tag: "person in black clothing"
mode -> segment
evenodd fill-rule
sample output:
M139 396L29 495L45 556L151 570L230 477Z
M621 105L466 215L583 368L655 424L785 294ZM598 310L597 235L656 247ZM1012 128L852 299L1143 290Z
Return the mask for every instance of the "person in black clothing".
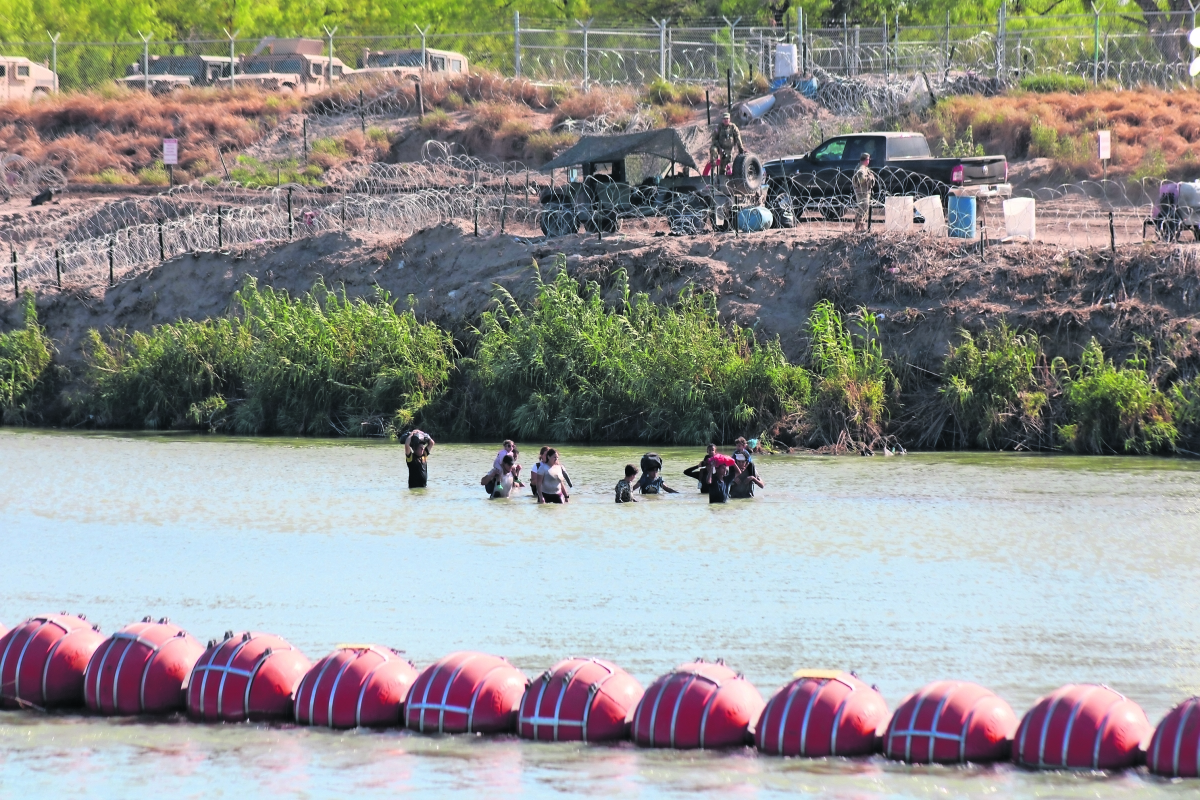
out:
M716 453L716 446L713 444L708 445L705 458L697 465L684 470L683 474L698 481L700 485L699 489L700 493L708 493L709 489L710 473L710 462L712 458Z
M735 466L729 482L729 494L732 499L752 498L754 494L754 485L762 488L764 484L757 474L755 464L747 459L747 454L739 451L735 456Z
M435 443L429 435L419 430L414 430L404 441L406 462L409 472L408 484L410 489L426 487L428 474L427 465L427 457Z
M727 503L729 496L729 485L726 465L722 463L709 464L710 480L708 489L709 503Z

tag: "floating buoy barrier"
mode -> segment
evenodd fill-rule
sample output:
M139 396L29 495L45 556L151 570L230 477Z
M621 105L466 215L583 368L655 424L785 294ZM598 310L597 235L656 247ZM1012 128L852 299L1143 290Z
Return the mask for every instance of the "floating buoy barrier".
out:
M279 720L292 718L294 697L297 687L312 665L305 655L281 637L268 633L227 631L222 641L211 640L192 670L187 692L187 711L190 717L199 721L233 722L251 720Z
M636 709L632 727L632 737L639 746L682 749L731 747L749 743L753 740L751 728L759 718L765 704L760 693L751 683L720 661L713 663L699 661L682 665L657 679L646 691Z
M185 631L165 618L155 622L148 616L142 622L129 625L107 638L92 655L85 672L84 691L86 705L93 712L112 715L164 714L184 709L184 689L193 666L203 651L203 646Z
M1150 740L1153 730L1142 708L1108 686L1093 684L1068 684L1041 698L1021 721L1014 744L1013 760L1018 764L1032 768L1118 769L1134 766L1140 761L1142 749Z
M875 752L880 731L888 719L888 708L881 694L852 674L840 671L802 671L792 682L784 686L768 701L756 726L755 745L759 751L773 755L817 757L866 755Z
M312 666L301 680L295 696L295 721L301 724L338 728L399 726L403 724L402 708L409 691L418 676L417 668L397 651L374 645L339 645L338 649Z
M1148 749L1146 759L1150 772L1163 776L1193 778L1200 777L1200 697L1193 696L1174 707L1156 727Z
M405 725L411 730L428 733L503 733L515 731L520 702L528 682L525 675L502 658L477 652L463 651L450 654L421 672L410 690L405 707Z
M999 761L1009 757L1017 720L1009 704L989 690L974 683L962 681L939 681L926 686L903 701L888 723L883 739L883 752L889 758L912 763L954 763Z
M31 618L4 634L0 641L0 708L32 707L44 709L84 705L84 674L90 659L105 637L81 616L72 616L62 613Z
M628 739L631 720L644 691L640 683L621 668L603 660L591 658L571 658L559 662L533 681L526 689L520 705L518 733L521 738L544 741L571 741L596 742Z

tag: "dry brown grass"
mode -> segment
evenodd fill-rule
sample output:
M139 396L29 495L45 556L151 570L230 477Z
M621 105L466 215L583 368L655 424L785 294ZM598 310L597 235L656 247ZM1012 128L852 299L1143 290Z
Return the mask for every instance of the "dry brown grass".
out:
M1131 178L1194 177L1200 175L1200 91L1190 90L1165 91L1148 88L1132 91L1097 91L1080 94L1043 94L1021 93L989 98L975 96L951 97L938 105L921 127L932 142L958 139L971 126L975 142L982 144L987 153L1005 153L1009 158L1046 157L1057 160L1061 172L1080 177L1099 177L1103 170L1097 156L1096 131L1106 129L1112 131L1114 149L1109 174Z
M592 87L590 91L577 93L564 98L558 103L554 119L555 125L568 119L579 120L591 120L607 115L629 114L637 107L637 96L631 91L627 89L608 87Z
M218 148L223 152L239 151L258 140L265 131L299 109L299 102L250 89L226 90L197 89L178 92L169 97L149 96L142 92L123 90L103 97L97 94L76 94L47 99L35 104L19 101L0 105L0 151L15 152L39 162L59 167L71 179L94 179L102 173L128 175L152 168L161 158L162 138L179 138L181 162L176 175L184 181L219 164Z

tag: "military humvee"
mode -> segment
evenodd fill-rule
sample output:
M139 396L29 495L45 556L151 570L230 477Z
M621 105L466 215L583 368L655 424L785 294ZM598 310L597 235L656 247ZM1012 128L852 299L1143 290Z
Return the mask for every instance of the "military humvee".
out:
M341 81L355 70L347 68L341 60L324 55L324 43L317 39L265 39L252 54L243 57L236 67L233 81L237 83L253 83L269 89L306 94L318 93Z
M47 95L57 90L57 80L53 71L46 67L35 63L26 57L0 55L0 101L20 99L33 100Z
M211 86L229 79L231 58L227 57L201 55L169 56L151 55L149 59L147 72L143 73L144 66L141 60L129 65L126 76L117 82L133 88L148 88L153 93L162 93L186 86Z

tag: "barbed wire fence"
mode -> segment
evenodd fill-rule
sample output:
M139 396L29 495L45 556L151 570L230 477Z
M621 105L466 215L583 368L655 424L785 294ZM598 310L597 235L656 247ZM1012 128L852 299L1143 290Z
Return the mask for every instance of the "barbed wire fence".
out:
M686 21L661 20L650 26L610 20L523 20L516 13L508 30L446 32L426 28L380 34L324 38L349 72L368 66L369 52L448 50L464 54L472 68L540 82L642 85L659 77L674 82L720 84L729 76L740 82L757 75L774 76L776 44L796 44L799 72L809 75L816 69L845 78L878 75L892 77L963 72L1007 86L1031 75L1062 74L1125 87L1190 85L1188 32L1197 25L1196 12L1124 13L1010 17L1004 5L993 23L928 25L905 25L898 16L869 20L844 18L815 25L802 15L789 14L787 24L766 26L725 19ZM263 48L265 40L216 38L172 41L59 42L48 39L42 42L0 42L0 54L26 57L55 70L60 91L88 89L138 74L153 56L203 56L234 61L235 76L243 59ZM227 69L192 76L194 85L236 85Z
M779 236L780 230L746 233L731 199L702 186L693 197L645 183L633 186L630 197L605 210L583 200L567 208L542 204L546 191L563 186L563 176L532 171L519 162L495 163L434 151L426 161L401 164L367 164L343 176L339 185L314 189L294 185L255 190L232 183L181 186L159 196L122 199L47 221L13 226L4 233L11 255L11 289L39 293L75 289L93 290L126 281L181 256L277 245L337 233L398 238L448 222L480 236L515 236L526 242L569 243L569 237L621 237L626 235ZM1154 215L1159 182L1098 181L1077 183L1022 193L1036 202L1037 240L1066 249L1116 249L1151 238L1177 242L1191 227L1166 228ZM855 204L832 175L816 180L808 190L792 189L783 210L778 192L740 199L742 207L763 203L779 215L790 238L817 240L851 233ZM945 221L912 214L899 225L885 208L889 197L927 198L940 198L951 188L900 170L881 170L881 192L871 209L874 231L906 231L908 235L946 237ZM1007 230L1001 205L981 202L977 238L962 240L965 248L1003 242ZM662 167L648 159L642 169L653 174ZM562 214L571 216L564 228Z

